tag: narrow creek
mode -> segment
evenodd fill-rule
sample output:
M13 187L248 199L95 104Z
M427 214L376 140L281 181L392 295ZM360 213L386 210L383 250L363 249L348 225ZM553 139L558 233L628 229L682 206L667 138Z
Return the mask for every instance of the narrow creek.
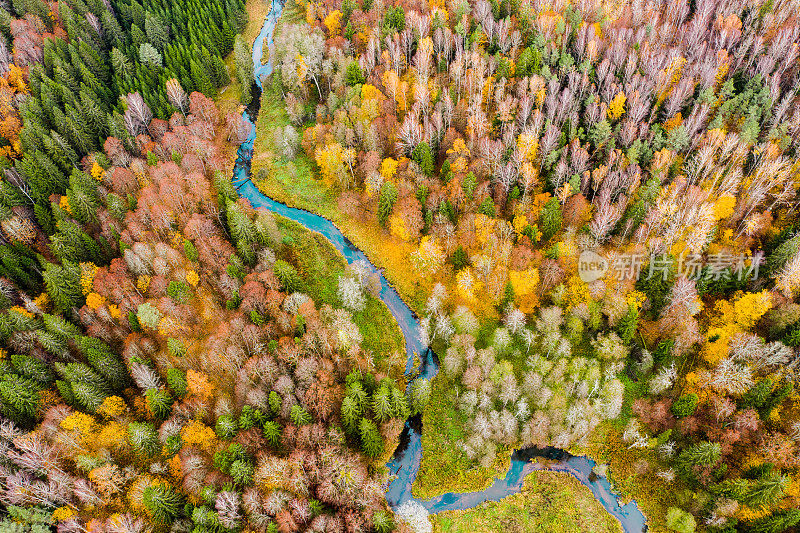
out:
M262 83L273 71L272 59L275 45L273 35L284 5L278 0L272 0L271 9L253 46L253 58L255 82L259 90L254 93L254 101L243 114L243 118L252 125L251 132L246 141L239 147L233 173L233 181L240 195L249 200L254 208L263 208L299 223L308 229L323 234L344 257L348 263L363 262L371 272L380 274L380 298L390 310L404 335L407 355L406 374L428 379L432 378L438 373L438 360L435 354L420 342L417 333L418 321L416 316L382 274L357 247L353 245L331 221L307 211L287 206L262 194L251 180L251 163L256 135L255 122L258 112ZM418 501L431 515L442 511L470 509L486 501L496 501L521 491L525 476L533 471L544 470L568 473L590 489L597 500L609 513L619 520L625 533L641 533L647 530L646 519L634 501L621 505L607 478L594 474L595 461L583 456L575 456L556 448L538 449L531 448L514 451L506 477L496 479L491 486L481 491L466 493L446 493L430 499ZM422 423L418 415L407 420L399 445L387 466L391 475L386 494L387 503L394 508L405 502L413 499L411 488L420 467L423 452L421 439ZM269 50L269 61L262 66L261 60L265 43ZM420 354L421 366L417 369L413 369L415 354Z

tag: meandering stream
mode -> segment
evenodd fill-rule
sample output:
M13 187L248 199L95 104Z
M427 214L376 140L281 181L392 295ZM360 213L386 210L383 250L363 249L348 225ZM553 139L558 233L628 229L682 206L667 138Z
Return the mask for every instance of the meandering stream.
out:
M404 335L407 354L406 375L414 373L415 354L420 354L421 365L416 371L418 377L430 379L438 373L438 360L432 351L420 343L417 333L418 322L416 316L382 274L369 260L365 254L351 243L333 223L322 217L303 210L289 207L262 194L250 179L252 154L257 131L253 123L258 111L258 91L249 110L253 118L245 111L242 117L253 126L247 140L239 147L233 174L233 180L241 196L248 199L254 208L261 207L299 223L305 227L323 235L342 253L349 265L361 260L371 272L380 274L380 298L390 310ZM525 449L514 452L509 470L504 478L498 479L489 487L481 491L466 493L448 493L419 503L431 513L472 508L486 501L495 501L520 491L526 475L537 470L548 470L569 473L590 489L595 497L607 511L619 520L626 533L640 533L647 530L646 519L634 501L622 506L606 478L592 473L595 462L586 457L574 456L560 449L550 448L545 450ZM411 487L419 469L423 452L421 440L422 422L417 415L407 421L398 446L391 461L387 465L392 476L385 495L392 508L412 499ZM273 72L272 59L274 52L274 28L284 6L278 0L272 0L271 9L253 46L254 73L256 85L261 89L263 80ZM270 49L269 61L263 66L261 60L265 43ZM549 459L546 463L538 462L537 458Z

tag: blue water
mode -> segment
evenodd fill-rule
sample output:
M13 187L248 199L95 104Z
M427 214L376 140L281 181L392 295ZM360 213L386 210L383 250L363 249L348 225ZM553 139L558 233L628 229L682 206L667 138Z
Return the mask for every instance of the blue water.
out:
M289 207L262 194L250 180L251 162L256 131L250 116L245 110L242 117L251 124L251 133L238 150L233 173L233 181L240 195L249 200L254 208L263 208L299 223L305 227L321 234L341 253L349 264L360 262L372 273L379 273L381 289L378 296L390 310L404 335L407 357L405 372L411 379L432 379L438 371L438 361L435 354L421 343L417 334L418 322L416 316L382 274L369 260L365 254L353 245L331 221L307 211ZM548 470L569 473L590 489L606 510L620 521L626 533L640 533L647 530L646 519L635 503L620 504L607 479L593 474L594 461L585 457L572 455L559 449L550 448L545 450L525 449L514 452L508 473L485 490L468 493L449 493L418 502L432 514L442 511L470 509L486 501L495 501L520 491L526 475L536 470ZM422 423L418 415L407 420L397 450L387 466L391 474L386 493L387 501L393 508L413 498L411 488L419 469L423 452L421 440ZM254 73L256 83L260 89L263 81L272 71L272 59L274 52L274 28L283 7L279 0L272 0L271 10L253 47ZM270 60L265 66L260 63L265 40L270 49ZM416 370L413 366L416 355L420 356L421 366ZM546 463L534 461L539 457L549 459Z

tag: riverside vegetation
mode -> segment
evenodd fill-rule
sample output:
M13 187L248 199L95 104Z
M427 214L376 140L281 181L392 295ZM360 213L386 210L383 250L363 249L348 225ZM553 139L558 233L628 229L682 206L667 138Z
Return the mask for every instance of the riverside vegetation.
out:
M798 472L800 428L797 382L797 303L800 241L796 223L798 105L797 19L782 2L547 3L534 1L289 2L276 33L276 75L270 88L270 119L258 120L265 144L257 182L264 193L330 217L378 263L424 320L420 334L439 354L443 369L429 388L432 405L423 411L423 464L413 491L421 498L442 490L470 490L484 486L503 469L511 449L528 445L565 447L610 461L609 476L626 495L638 498L656 530L783 531L800 522ZM608 274L587 283L578 276L578 257L587 250L608 258L613 266L641 257L641 276Z
M573 2L528 0L289 1L275 34L275 72L264 89L253 168L264 193L331 218L379 265L422 319L419 335L441 356L441 374L404 392L402 341L389 313L371 293L376 283L357 265L350 267L321 239L238 198L229 178L233 151L251 133L232 100L247 104L254 98L248 12L243 1L15 0L0 6L0 344L2 529L118 532L173 531L388 531L399 528L383 497L384 465L410 413L422 412L426 452L414 493L481 487L491 480L513 448L531 445L583 450L609 464L609 476L623 493L640 501L654 530L782 532L800 524L800 397L798 393L800 238L796 213L800 127L797 6L790 0ZM543 497L583 501L578 487L555 490L538 474L520 497L435 521L437 529L513 519L523 528L574 527L568 518L528 511ZM577 259L587 250L609 258L612 265L640 255L643 275L580 279ZM574 526L604 528L608 517L593 512Z

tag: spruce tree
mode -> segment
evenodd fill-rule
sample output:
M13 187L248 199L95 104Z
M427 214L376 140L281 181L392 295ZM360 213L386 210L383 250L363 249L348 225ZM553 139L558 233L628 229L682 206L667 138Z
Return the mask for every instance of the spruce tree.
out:
M62 265L57 265L53 263L45 262L43 276L47 291L57 311L64 311L79 305L82 299L82 295L80 289L80 269L77 264L65 260Z
M276 447L280 444L282 428L276 421L268 420L263 423L263 427L262 431L264 437L267 441L272 447Z
M542 240L547 241L557 233L561 229L562 223L562 216L560 203L557 198L551 198L544 206L541 211L539 228L542 233Z
M379 196L378 213L377 215L379 224L385 227L392 212L395 203L398 197L398 192L396 186L390 182L385 182L381 188Z
M179 516L183 505L182 497L169 485L161 484L148 486L144 491L143 496L143 503L148 512L155 522L163 524L169 524Z
M362 449L367 456L374 459L382 455L384 450L384 445L383 440L377 427L374 422L366 418L361 418L359 425L359 434L360 436Z
M174 400L168 392L155 389L150 389L146 391L145 395L148 407L157 419L161 420L165 419L170 415L172 404Z
M157 432L152 424L143 422L131 422L128 426L128 430L129 440L134 449L145 455L151 456L156 454L160 448L160 443Z
M0 409L4 415L21 424L26 424L32 421L36 416L38 410L39 400L39 392L40 388L36 381L11 373L0 376Z

